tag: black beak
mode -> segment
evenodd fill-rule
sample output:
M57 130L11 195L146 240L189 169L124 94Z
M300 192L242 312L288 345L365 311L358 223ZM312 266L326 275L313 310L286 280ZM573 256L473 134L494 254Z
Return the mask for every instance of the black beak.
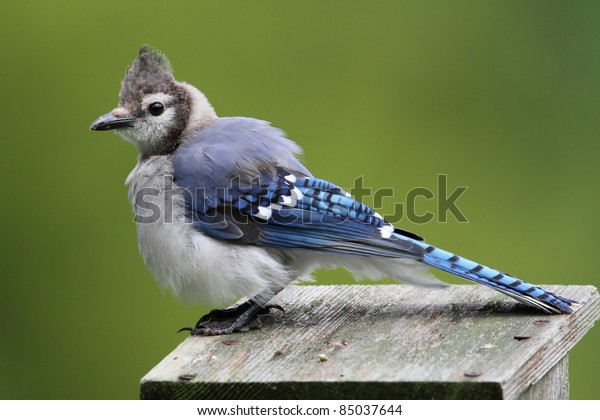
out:
M128 127L133 127L136 117L115 117L112 113L108 113L101 116L94 121L93 122L90 127L91 130L100 131L110 130L119 128Z

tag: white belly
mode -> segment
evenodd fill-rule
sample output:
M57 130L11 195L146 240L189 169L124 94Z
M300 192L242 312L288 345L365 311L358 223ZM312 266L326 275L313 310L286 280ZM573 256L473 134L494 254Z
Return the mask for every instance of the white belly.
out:
M146 264L161 287L172 290L180 299L187 301L201 301L215 304L229 302L242 296L253 297L277 285L287 285L292 279L289 272L273 254L264 249L252 246L238 246L211 238L197 231L185 214L183 191L175 186L172 181L172 159L168 156L155 156L137 164L127 179L129 186L129 198L136 216L139 249Z

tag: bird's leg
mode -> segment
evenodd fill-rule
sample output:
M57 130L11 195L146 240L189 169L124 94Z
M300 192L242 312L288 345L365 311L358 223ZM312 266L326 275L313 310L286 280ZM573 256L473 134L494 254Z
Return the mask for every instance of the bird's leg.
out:
M248 300L240 304L229 308L221 309L213 309L208 313L202 316L196 323L196 327L206 322L215 322L224 321L235 318L235 317L240 315L251 306L251 302L252 301Z
M266 305L262 306L253 300L249 300L232 308L222 309L214 309L200 318L194 328L186 327L180 329L179 331L190 331L190 335L200 335L202 336L230 334L236 332L245 332L254 329L258 329L262 327L262 323L261 318L270 314L271 309L284 310L280 305Z

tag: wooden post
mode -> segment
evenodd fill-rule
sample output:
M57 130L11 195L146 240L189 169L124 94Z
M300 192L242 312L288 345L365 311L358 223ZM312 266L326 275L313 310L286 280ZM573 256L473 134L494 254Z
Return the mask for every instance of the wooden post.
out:
M566 399L569 395L568 370L568 352L593 325L600 315L600 298L594 286L548 286L552 291L581 302L573 315L547 315L518 303L490 289L479 286L452 286L446 289L428 290L399 285L355 285L351 286L290 286L273 300L285 308L284 313L275 313L262 329L240 334L212 337L188 337L141 380L141 399L493 399Z

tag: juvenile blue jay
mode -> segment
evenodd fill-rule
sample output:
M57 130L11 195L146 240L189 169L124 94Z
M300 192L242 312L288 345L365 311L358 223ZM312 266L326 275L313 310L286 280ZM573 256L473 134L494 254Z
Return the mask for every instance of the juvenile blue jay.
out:
M92 122L91 130L113 130L138 147L139 161L128 177L129 198L136 216L139 248L146 264L161 286L170 289L183 300L223 303L244 295L250 299L233 309L214 310L200 318L194 328L183 328L193 335L226 334L261 327L260 317L276 307L267 303L289 283L307 277L315 268L343 266L356 275L372 278L390 277L402 282L423 287L441 287L446 285L426 272L430 266L495 289L520 301L549 313L571 313L576 302L426 243L417 235L392 226L375 211L354 199L340 187L315 177L296 159L302 150L281 131L260 120L239 117L219 118L205 96L193 86L175 80L168 60L163 53L144 45L122 81L118 107Z

